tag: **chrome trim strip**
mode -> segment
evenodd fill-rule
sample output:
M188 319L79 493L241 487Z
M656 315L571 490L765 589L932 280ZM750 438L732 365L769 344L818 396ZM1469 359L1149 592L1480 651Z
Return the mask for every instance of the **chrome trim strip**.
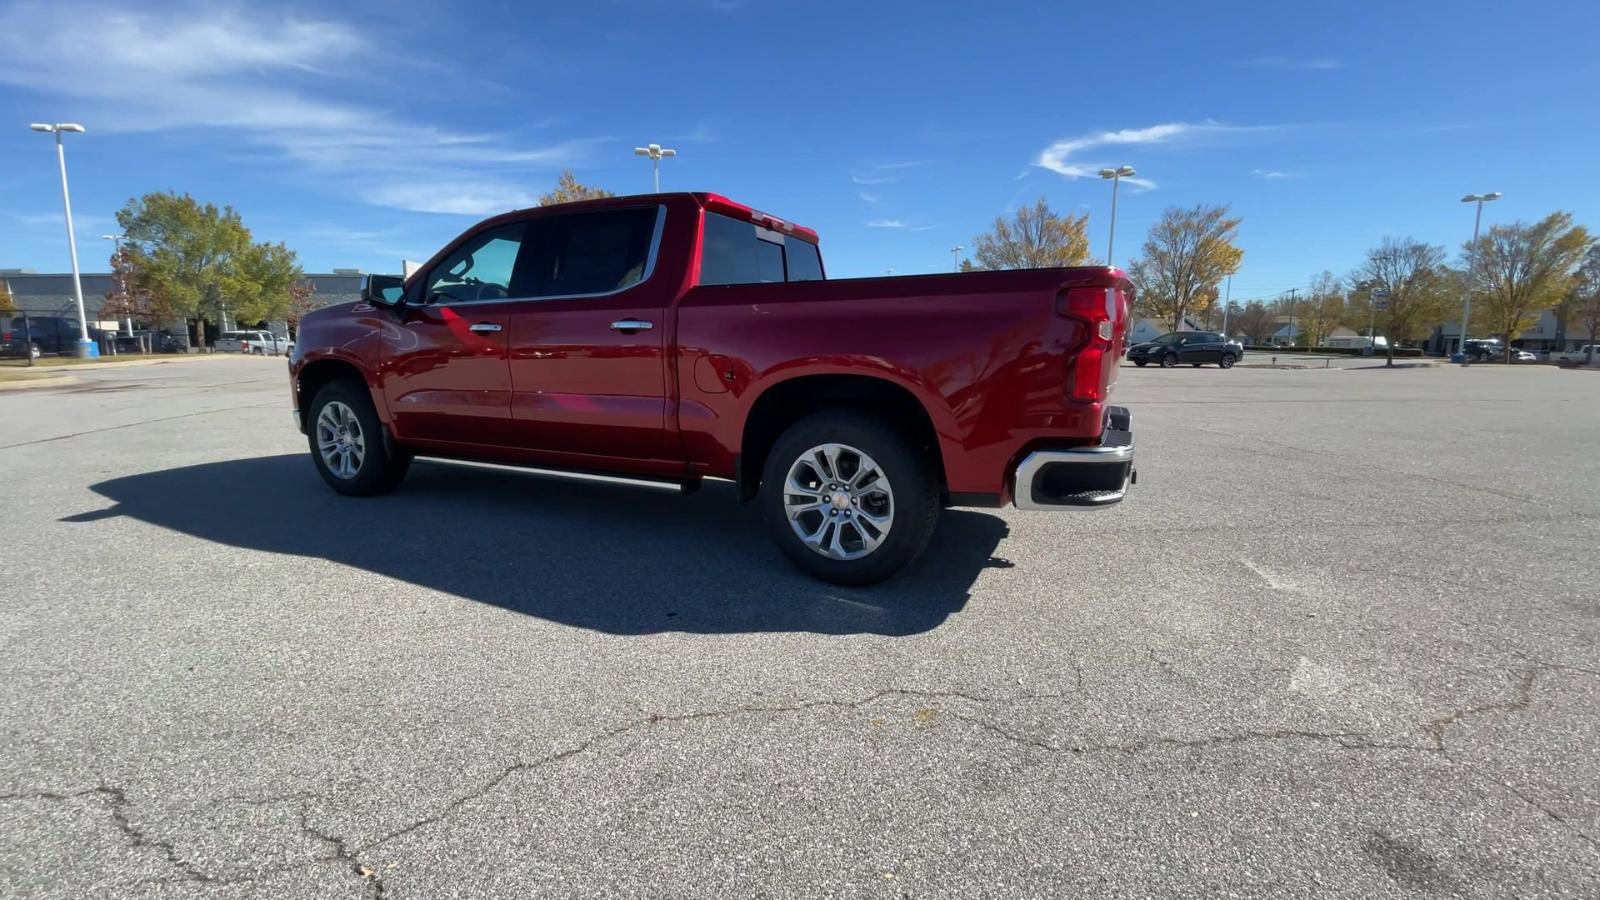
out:
M500 472L583 482L600 483L658 490L680 494L686 492L681 482L661 481L623 476L613 476L566 470L430 456L419 455L414 458L416 462L433 463Z
M1059 464L1086 465L1111 464L1128 464L1131 477L1133 456L1133 445L1085 447L1067 450L1037 451L1028 455L1017 467L1013 497L1013 504L1020 510L1058 511L1089 511L1107 508L1121 501L1126 496L1129 480L1125 479L1119 489L1093 505L1077 506L1036 503L1033 499L1033 481L1046 465Z
M658 260L668 208L663 204L658 204L655 224L644 270L639 281L609 291L588 293L531 297L511 297L472 301L464 301L446 304L424 304L424 308L455 308L486 304L529 303L576 299L585 299L606 297L636 288L648 282L652 277Z

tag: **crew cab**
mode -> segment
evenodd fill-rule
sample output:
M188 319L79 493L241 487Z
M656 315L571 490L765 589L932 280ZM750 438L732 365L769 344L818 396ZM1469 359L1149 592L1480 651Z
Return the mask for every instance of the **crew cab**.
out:
M1575 365L1593 364L1596 359L1600 359L1600 345L1584 345L1573 351L1554 351L1549 354L1549 361L1557 363Z
M405 279L370 275L359 300L305 315L289 363L295 423L307 436L314 466L333 490L350 495L380 494L397 486L414 459L688 491L710 478L732 482L735 497L759 503L773 540L801 569L832 583L868 585L893 575L923 551L943 506L1016 507L1033 510L1103 509L1121 501L1134 477L1130 414L1110 404L1134 289L1120 269L1093 267L827 280L816 232L711 193L673 193L592 200L510 212L472 226Z

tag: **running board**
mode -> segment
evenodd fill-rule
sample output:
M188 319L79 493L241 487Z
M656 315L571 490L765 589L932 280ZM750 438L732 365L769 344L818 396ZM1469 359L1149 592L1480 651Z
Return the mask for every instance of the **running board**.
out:
M656 490L681 495L692 493L700 487L698 480L662 480L640 477L597 474L587 472L442 457L419 455L413 458L415 462L432 463L490 471L571 481L606 484L620 486Z

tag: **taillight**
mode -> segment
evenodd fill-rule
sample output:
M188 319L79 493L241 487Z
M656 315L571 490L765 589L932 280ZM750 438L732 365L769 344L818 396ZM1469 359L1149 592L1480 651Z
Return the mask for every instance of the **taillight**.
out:
M1082 402L1100 402L1106 399L1114 382L1118 357L1116 350L1118 325L1124 314L1120 306L1120 293L1115 287L1078 287L1069 289L1057 296L1056 310L1058 314L1084 322L1087 326L1085 340L1072 361L1068 393L1071 400Z

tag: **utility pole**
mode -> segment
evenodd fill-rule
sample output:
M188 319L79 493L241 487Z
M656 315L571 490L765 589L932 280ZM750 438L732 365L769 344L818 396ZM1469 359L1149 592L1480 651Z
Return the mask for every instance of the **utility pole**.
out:
M1230 273L1227 279L1227 283L1223 316L1222 329L1223 336L1226 340L1228 336L1227 331L1228 318L1231 307L1231 280L1232 274Z

